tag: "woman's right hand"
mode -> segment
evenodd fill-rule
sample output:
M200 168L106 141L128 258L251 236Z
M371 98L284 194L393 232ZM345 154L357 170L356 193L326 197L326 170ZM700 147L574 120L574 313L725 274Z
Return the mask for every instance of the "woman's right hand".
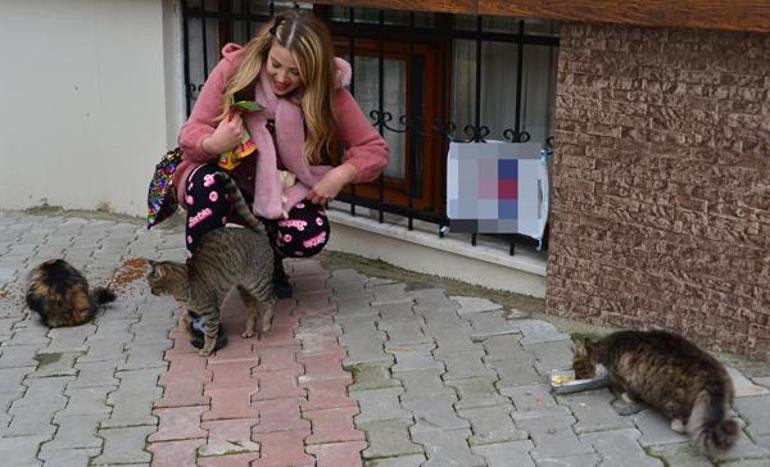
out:
M241 143L244 131L242 118L239 113L232 113L220 122L213 134L206 138L202 143L203 150L210 154L220 154L229 150L234 149L237 145Z

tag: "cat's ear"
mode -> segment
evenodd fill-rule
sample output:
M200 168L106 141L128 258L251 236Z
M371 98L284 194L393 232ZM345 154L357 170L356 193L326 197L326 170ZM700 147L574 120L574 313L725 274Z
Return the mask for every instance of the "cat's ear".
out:
M590 345L590 341L585 338L579 338L575 340L575 358L585 358L588 354L588 349Z
M159 267L160 263L156 261L152 260L148 260L148 263L150 267L149 274L148 272L149 275L158 276L162 276L163 274L163 268Z

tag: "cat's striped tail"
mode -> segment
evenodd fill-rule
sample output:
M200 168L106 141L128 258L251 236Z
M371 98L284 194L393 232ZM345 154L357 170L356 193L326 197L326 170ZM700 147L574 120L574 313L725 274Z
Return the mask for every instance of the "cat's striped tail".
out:
M94 288L91 292L90 295L95 305L100 305L114 301L116 299L116 295L113 291L108 288L99 286Z
M229 175L222 171L214 172L215 179L223 185L226 197L240 217L247 225L251 229L260 233L265 233L265 228L261 221L254 216L246 202L239 188L234 180Z
M725 384L713 384L700 391L697 396L687 424L687 430L691 440L700 452L706 454L713 454L727 450L735 443L740 434L741 430L736 420L730 416L731 399L732 389L724 386L732 384L729 378Z

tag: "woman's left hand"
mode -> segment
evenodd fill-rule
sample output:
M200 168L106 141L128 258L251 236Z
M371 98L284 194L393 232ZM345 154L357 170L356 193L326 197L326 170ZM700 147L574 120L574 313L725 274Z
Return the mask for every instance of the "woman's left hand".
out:
M324 204L335 198L345 185L353 181L355 177L357 169L351 164L345 163L327 172L323 177L307 194L306 199L316 204Z

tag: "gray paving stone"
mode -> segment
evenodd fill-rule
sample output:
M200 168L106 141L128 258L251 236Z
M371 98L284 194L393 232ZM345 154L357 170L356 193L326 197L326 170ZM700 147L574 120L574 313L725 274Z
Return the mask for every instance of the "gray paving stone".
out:
M344 334L373 333L377 333L376 322L378 318L376 314L366 314L364 315L340 316L339 315L334 318L336 324L339 325Z
M770 466L770 448L754 443L748 436L741 436L731 448L724 452L713 455L711 459L718 463L729 461L734 461L748 459L764 459Z
M440 377L444 370L438 369L432 370L422 370L401 372L394 375L394 378L400 380L404 387L404 393L401 397L402 402L414 399L421 399L429 397L444 397L448 396L458 400L454 389L445 385Z
M345 366L349 366L364 363L391 363L395 360L392 355L385 353L384 348L385 334L380 332L374 333L344 334L339 338L340 343L347 349L347 357L343 362Z
M45 460L45 467L89 467L90 458L99 454L99 449L45 449L40 452L39 458Z
M664 465L660 460L647 455L637 441L642 434L635 429L622 429L616 430L585 434L580 436L580 440L586 441L592 444L601 456L604 464L611 465L617 465L647 467L660 467Z
M8 317L4 318L0 318L0 337L3 341L7 340L7 337L12 335L13 331L12 330L13 326L20 320L18 317Z
M462 379L474 377L488 377L493 378L497 377L497 373L482 362L482 357L485 355L483 351L470 351L470 352L442 353L441 359L446 365L447 371L443 376L444 382L456 379Z
M371 301L373 297L369 295L362 295L364 296L336 297L335 296L334 301L337 307L337 312L336 317L369 316L378 316L377 310L370 305Z
M482 445L476 445L471 447L472 452L484 457L489 467L509 467L513 466L520 467L534 467L535 465L528 452L533 449L533 445L531 441L527 440L520 440L501 443Z
M766 376L764 377L756 377L750 378L758 385L760 385L766 388L766 389L770 389L770 376Z
M15 346L33 345L47 346L51 340L46 336L48 329L34 316L18 323L13 329L14 333L11 339L4 344L10 347Z
M684 443L658 445L646 447L645 450L649 455L662 460L667 466L686 467L712 467L714 464L707 458L698 454L690 444L686 442Z
M137 322L138 316L134 317L126 316L128 314L135 313L138 307L134 304L122 301L114 306L118 309L111 314L113 319L105 319L106 315L99 320L96 331L93 335L87 338L86 344L90 344L92 341L101 340L107 340L119 343L127 343L132 340L134 336L131 330L131 326Z
M488 338L505 335L515 335L519 337L521 333L516 321L512 321L504 318L502 310L475 314L468 317L471 323L473 330L471 337L474 342L482 342Z
M393 283L389 284L385 284L376 286L370 289L374 293L375 301L382 302L402 300L405 296L406 292L406 284L402 283Z
M166 349L170 348L172 343L170 339L166 339L166 342L142 345L137 344L132 346L124 352L127 357L126 362L118 364L118 370L130 370L154 368L166 368L169 364L162 359Z
M385 458L378 458L370 460L366 460L364 463L364 467L418 467L427 460L424 455L406 455L402 456Z
M517 427L528 431L536 447L531 452L533 459L537 460L574 456L585 454L590 454L595 452L589 443L580 441L570 427L576 420L566 412L559 415L534 416L530 414L524 418L519 411L512 414Z
M42 462L36 457L40 444L47 440L47 436L38 436L22 436L10 438L0 438L0 453L2 453L3 463L9 466L41 466Z
M15 402L9 411L13 418L11 420L8 427L2 435L11 437L24 436L32 436L39 435L47 438L53 435L55 431L55 427L52 423L53 415L63 407L63 403L52 402L50 403L40 403L33 405L17 406Z
M426 335L431 335L434 330L445 328L452 328L463 324L465 321L461 319L455 309L430 309L428 310L419 311L419 313L423 318L426 324L425 329ZM416 311L419 306L415 306Z
M747 422L748 426L746 430L751 436L756 437L766 435L770 435L770 406L770 396L759 396L755 397L748 397L736 399L734 403L734 408Z
M104 414L85 414L63 415L59 413L54 416L54 424L58 426L56 432L52 439L43 445L42 450L84 449L89 448L101 449L103 441L97 434L99 424L104 418Z
M73 381L73 377L51 377L47 378L33 379L28 378L23 382L26 387L24 397L18 401L15 405L20 406L33 406L42 403L61 403L62 406L66 405L67 399L64 395L64 389L69 382Z
M31 372L34 371L34 367L16 367L14 368L0 368L0 394L5 393L17 393L23 390L21 383L24 378Z
M365 283L365 287L368 289L383 285L390 284L397 282L396 280L388 278L376 277L366 277Z
M381 458L385 458L415 454L423 454L423 448L419 445L411 441L409 437L408 427L412 424L412 420L382 420L356 425L358 429L365 431L368 444L368 448L362 451L362 457L367 460Z
M414 312L410 301L405 303L398 303L387 305L378 306L373 304L373 308L375 308L379 314L378 327L386 331L390 326L398 324L410 324L420 326L424 324L422 317Z
M580 455L541 459L535 461L535 465L539 467L594 467L600 465L601 459L598 454L582 454Z
M423 466L431 466L442 467L446 466L481 467L486 465L483 457L473 454L465 439L471 435L470 430L466 429L453 430L425 431L416 432L412 431L412 436L413 440L423 445L429 460Z
M439 357L449 354L450 355L458 352L477 351L482 351L483 347L479 344L473 342L470 337L472 330L471 326L467 323L463 323L455 327L434 329L429 335L435 339L437 347L433 354Z
M731 461L727 461L719 464L720 466L731 467L767 467L770 462L770 459L743 459L741 460Z
M46 347L45 351L50 353L55 352L85 352L87 349L85 342L86 338L96 332L96 327L92 322L78 326L52 329L48 332L48 336L51 340L50 344Z
M137 463L151 461L151 455L143 449L146 443L146 438L155 431L156 427L152 426L138 426L125 428L103 429L99 429L99 435L104 438L104 445L102 453L91 462L95 465Z
M399 346L403 345L422 344L426 344L433 343L433 339L429 336L426 336L420 326L408 323L399 323L387 326L387 328L380 328L386 331L389 344Z
M425 288L423 289L416 289L408 291L406 295L415 300L416 306L424 307L425 309L442 307L457 310L459 309L459 303L448 298L444 289L438 288Z
M670 422L658 412L651 409L647 409L632 416L632 420L642 434L642 436L639 440L640 444L645 447L653 445L682 443L687 441L687 437L677 433L670 429Z
M66 406L57 416L86 415L103 415L105 419L112 410L107 405L107 395L117 389L117 386L102 386L80 387L72 388L68 386L64 393L69 397Z
M399 388L385 388L383 389L377 389L353 392L348 395L357 401L359 405L360 411L359 415L355 416L354 420L357 425L363 425L373 421L400 419L405 419L412 420L412 413L402 408L399 401L399 396L403 393L403 389Z
M35 356L40 349L47 346L43 343L23 345L3 345L0 349L0 369L8 368L27 367L36 367L38 362L35 360Z
M111 417L100 425L105 428L125 427L139 425L157 425L157 417L151 414L153 402L162 396L162 389L157 386L158 376L164 369L158 368L124 371L116 373L121 381L117 390L109 394L107 403L113 407Z
M46 348L36 354L34 359L39 362L35 372L29 375L29 378L43 378L55 376L76 376L78 372L74 367L76 359L83 355L83 352L50 352Z
M635 428L631 418L618 415L616 411L610 404L613 398L612 394L606 389L601 389L562 396L558 398L560 404L569 406L573 414L578 420L577 424L573 427L574 431L579 434L596 431L617 430L624 428Z
M564 340L571 340L570 336L559 332L554 325L545 321L533 319L515 320L523 335L520 341L522 345L526 347L531 344Z
M395 357L396 364L390 368L394 375L407 371L424 370L444 370L445 366L443 362L437 360L433 357L432 352L435 347L434 343L427 344L392 345L387 343L384 350Z
M534 367L542 376L549 376L551 371L555 369L572 368L573 364L573 346L572 341L567 340L529 344L527 348L535 357Z
M500 406L485 407L461 410L459 412L460 416L470 421L473 434L468 440L471 446L487 444L492 444L527 439L529 434L525 431L521 431L516 428L510 415L513 409L512 405L502 405Z
M373 363L366 363L345 367L346 370L352 373L353 379L353 383L348 388L348 392L352 392L393 387L401 387L401 382L397 379L391 378L390 372L389 368L391 364Z
M533 357L530 352L524 350L519 341L518 337L510 335L504 335L489 337L483 341L482 345L486 352L485 362L490 362L502 360L518 360L525 359L529 360Z
M455 405L455 409L460 410L481 407L504 405L511 403L508 399L500 395L494 387L495 379L491 378L471 378L460 380L454 380L446 382L446 385L453 388L458 392L459 400Z
M476 313L499 310L503 307L487 299L474 297L460 296L449 296L450 299L458 303L459 307L458 313L462 316Z
M24 386L19 386L15 392L0 392L0 414L5 414L10 408L12 403L17 400L22 398L24 394Z
M755 384L743 375L738 369L729 366L725 368L732 379L735 391L735 398L762 396L770 394L770 390L763 386Z
M524 358L522 359L516 359L498 360L486 362L489 367L495 370L499 378L498 387L502 389L511 387L536 385L544 383L547 379L536 371L533 365L533 360Z
M115 375L118 363L117 361L102 361L100 362L77 362L74 367L78 372L77 378L68 384L68 388L76 388L98 386L113 386L118 387L119 381Z
M536 384L538 385L519 386L500 389L500 393L511 398L518 412L539 412L556 407L557 403L551 392L549 385L543 384Z
M402 406L412 411L416 424L409 429L412 434L419 432L442 430L448 430L466 428L470 428L469 422L462 418L458 417L454 409L453 405L456 401L455 396L433 397L421 399L411 399L406 401L402 401Z
M91 363L106 362L113 363L119 361L125 361L127 357L124 353L125 342L115 341L108 339L92 339L87 339L88 351L78 359L78 363Z

